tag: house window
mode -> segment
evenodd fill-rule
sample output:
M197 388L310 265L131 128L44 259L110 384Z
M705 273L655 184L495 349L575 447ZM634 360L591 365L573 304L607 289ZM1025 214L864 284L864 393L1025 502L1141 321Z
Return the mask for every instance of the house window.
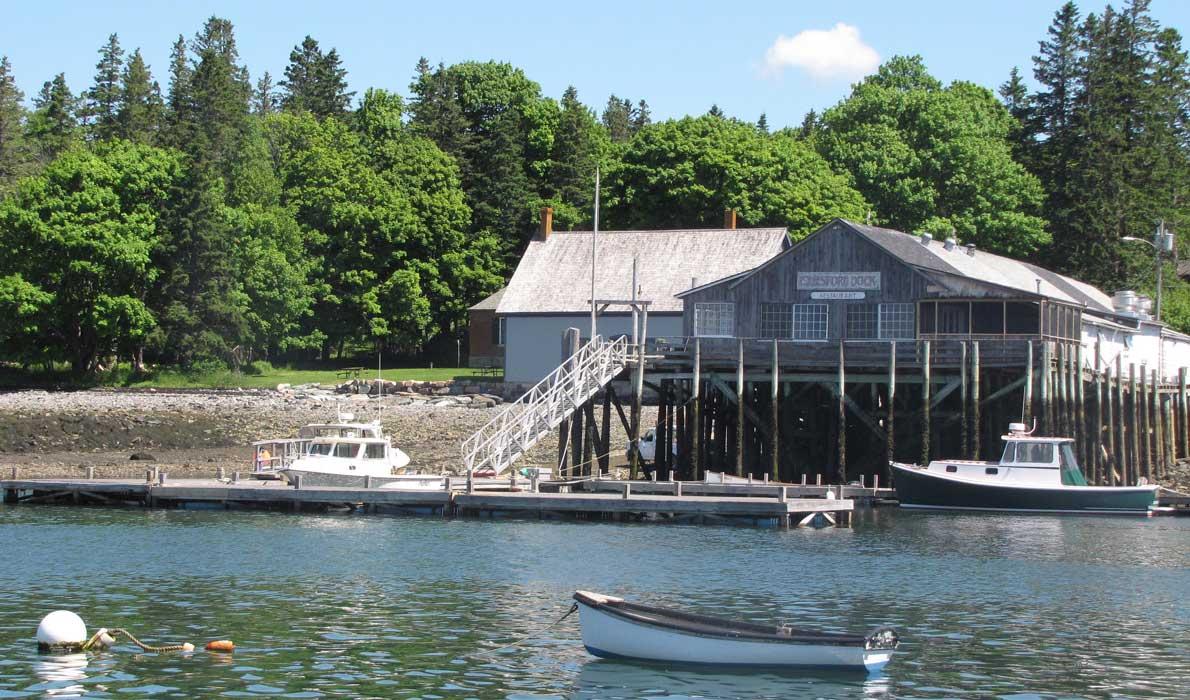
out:
M709 337L732 337L734 330L734 303L696 303L694 309L694 331L696 336Z
M846 306L846 338L851 339L875 339L878 335L878 305L872 304L851 304Z
M787 303L761 303L760 308L760 334L762 338L771 339L787 339L792 337L792 305Z
M891 303L889 304L881 304L879 310L879 338L884 339L914 339L914 305L910 303Z
M494 317L491 327L492 331L492 342L493 346L500 347L504 346L506 334L506 317Z
M793 308L793 339L798 340L826 340L828 324L828 306L824 304L796 304Z

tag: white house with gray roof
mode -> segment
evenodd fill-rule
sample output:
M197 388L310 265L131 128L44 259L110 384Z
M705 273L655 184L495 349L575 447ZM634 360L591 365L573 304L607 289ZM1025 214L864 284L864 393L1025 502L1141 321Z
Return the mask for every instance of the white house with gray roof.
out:
M688 288L744 272L774 257L789 245L785 228L706 229L623 231L600 231L596 236L595 295L599 299L632 299L633 260L637 260L637 298L649 301L648 338L681 336L683 304L676 294ZM588 231L552 231L549 214L543 211L542 227L528 246L495 309L502 329L505 381L535 382L551 372L563 360L563 333L569 327L579 328L584 338L589 335L592 262L592 233ZM629 308L612 306L598 316L598 333L606 338L632 334L632 318Z

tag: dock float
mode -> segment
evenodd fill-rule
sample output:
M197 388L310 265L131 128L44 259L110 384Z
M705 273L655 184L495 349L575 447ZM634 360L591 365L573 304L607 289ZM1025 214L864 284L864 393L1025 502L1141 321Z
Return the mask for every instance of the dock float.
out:
M6 504L40 504L142 507L157 508L250 508L302 512L353 512L425 515L455 517L562 519L723 524L730 523L759 526L848 525L855 502L849 499L791 498L778 491L771 495L724 496L689 494L678 495L642 492L629 481L617 492L548 493L510 490L404 490L378 488L294 487L278 481L187 479L153 481L132 479L9 479L0 482Z
M846 485L803 485L772 482L759 482L752 484L703 482L699 481L661 481L592 479L574 484L577 488L588 491L622 493L628 483L633 494L661 494L691 496L727 496L780 498L783 492L787 498L808 499L826 499L829 491L836 498L843 498L862 503L874 503L895 499L895 490L890 488L877 488Z

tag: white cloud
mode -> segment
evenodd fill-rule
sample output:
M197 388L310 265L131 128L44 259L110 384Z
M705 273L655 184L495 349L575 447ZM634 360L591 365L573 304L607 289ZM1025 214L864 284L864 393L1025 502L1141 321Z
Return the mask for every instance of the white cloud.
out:
M874 71L879 65L880 57L874 49L863 42L857 27L840 22L828 30L804 30L791 37L781 36L766 50L761 74L771 77L777 77L787 68L800 69L816 80L852 79L861 77Z

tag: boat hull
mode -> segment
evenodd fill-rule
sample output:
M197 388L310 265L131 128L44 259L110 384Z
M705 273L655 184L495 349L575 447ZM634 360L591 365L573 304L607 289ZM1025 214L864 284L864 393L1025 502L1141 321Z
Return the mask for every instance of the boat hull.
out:
M368 475L345 474L288 468L282 471L289 483L294 483L297 476L301 477L302 488L318 487L367 488L369 484L373 488L379 488L405 490L445 490L445 475L415 475L371 476L369 481Z
M725 638L690 633L632 621L578 601L583 643L589 653L598 657L664 663L727 666L817 668L864 671L877 671L890 661L893 650L869 650L860 645L800 644Z
M928 472L923 469L894 464L894 484L901 507L911 508L1067 513L1148 515L1155 502L1157 487L1012 486L982 483L951 478Z

